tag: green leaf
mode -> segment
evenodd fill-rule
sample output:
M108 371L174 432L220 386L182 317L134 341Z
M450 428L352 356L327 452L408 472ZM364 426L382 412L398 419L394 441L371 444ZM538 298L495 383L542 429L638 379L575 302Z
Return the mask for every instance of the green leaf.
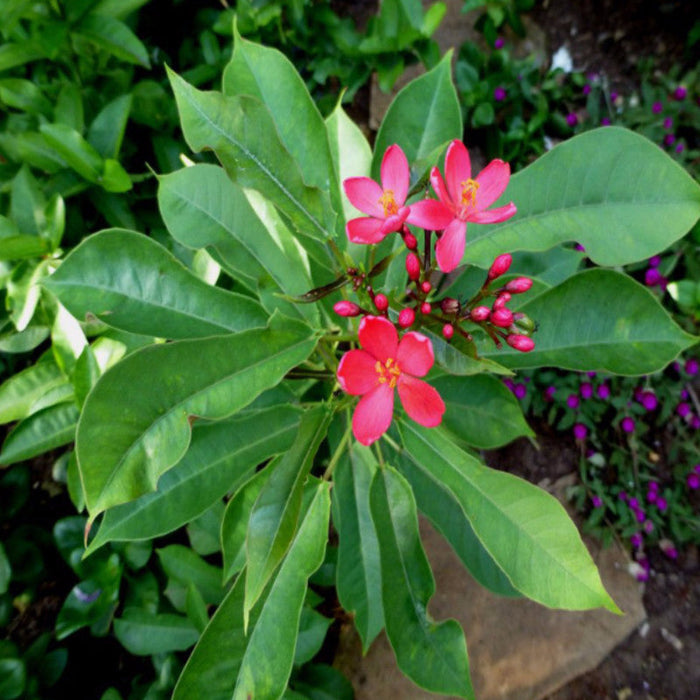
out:
M618 127L606 127L583 133L560 144L527 168L513 176L504 194L496 205L513 201L519 212L506 222L489 226L470 224L467 238L466 259L487 269L498 254L520 250L543 251L563 242L575 241L585 246L587 256L600 265L616 266L643 260L666 248L688 231L700 215L700 186L657 145L637 134Z
M130 14L148 2L148 0L99 0L93 10L96 14L103 15L107 15L122 20Z
M176 339L205 337L264 326L268 317L261 306L253 299L209 285L190 272L167 250L147 236L119 229L111 229L89 236L69 254L55 273L45 281L45 286L56 295L75 317L85 319L96 317L111 326L134 333Z
M67 383L67 379L55 363L51 360L43 360L13 375L0 386L0 423L7 423L24 418L32 413L34 404L38 401L47 393L53 389Z
M331 414L325 404L306 412L302 418L297 436L293 445L274 466L274 470L262 488L251 511L246 539L246 556L247 562L244 616L246 620L251 609L259 598L273 573L286 553L294 537L302 504L302 496L305 481L321 442L326 436Z
M71 403L62 403L42 409L21 421L9 434L3 444L0 454L0 464L7 465L20 461L26 460L67 444L74 439L76 426L78 419L78 410L75 404Z
M84 111L80 85L73 83L66 83L62 86L58 95L54 109L54 121L69 126L80 134L84 129Z
M20 233L31 234L38 234L45 227L45 217L46 199L38 183L27 166L23 165L12 180L10 211L9 217L16 225Z
M337 570L337 583L338 597L342 607L355 615L354 624L361 638L365 653L384 625L381 592L382 587L379 550L377 535L371 516L369 498L370 486L376 470L376 464L371 450L353 443L336 467L333 492L334 520L339 539Z
M4 595L8 590L11 579L12 569L1 541L0 543L0 595Z
M328 482L322 482L314 487L313 499L303 515L291 545L276 575L251 613L246 637L244 630L244 573L240 576L210 622L189 659L174 691L173 700L183 700L196 697L206 697L210 700L226 700L252 697L261 698L277 698L281 696L291 673L301 610L306 591L308 577L320 566L323 560L329 522L330 500Z
M143 44L127 25L113 17L92 12L84 17L74 29L74 33L79 35L94 43L102 50L125 62L140 65L146 68L151 68L147 50Z
M109 541L151 539L171 532L197 517L213 503L243 483L257 466L275 454L283 452L291 446L299 425L299 411L291 406L275 406L259 411L248 411L229 420L194 426L191 445L182 460L159 479L157 491L142 496L134 501L111 508L105 514L97 534L88 547L88 555Z
M494 360L483 357L474 357L474 351L456 335L450 343L446 342L442 336L427 329L422 329L423 334L431 339L436 363L449 374L460 376L469 376L487 372L503 375L512 375L511 371Z
M45 97L40 88L30 81L18 78L5 78L0 81L0 101L7 106L32 114L38 115L40 114L47 118L51 115L52 107L51 102Z
M308 252L321 265L329 266L331 259L326 243L334 232L335 218L327 193L305 184L302 174L295 160L284 147L277 134L275 125L265 104L250 96L227 97L217 92L202 92L191 86L169 69L168 73L175 96L186 141L195 152L208 148L214 150L231 178L242 187L256 189L277 206L293 223Z
M283 293L292 297L303 293L314 286L305 253L294 236L260 195L250 190L245 192L230 180L221 167L205 164L197 164L159 178L158 200L160 212L171 235L184 246L196 249L205 248L237 278L252 290L266 289ZM319 320L316 306L292 304L278 297L272 297L271 302L292 317L302 316L313 322Z
M535 436L526 422L518 401L499 379L491 375L481 374L461 377L441 376L431 382L438 391L446 405L446 409L442 424L458 441L480 449L492 449L506 444L520 436Z
M88 142L101 154L103 158L114 159L118 156L132 104L132 94L126 94L118 97L108 103L97 115L90 125L87 136Z
M439 429L423 429L411 423L402 423L401 430L405 448L414 463L433 480L442 484L458 501L482 545L519 592L548 607L576 610L604 607L616 614L619 610L602 585L599 574L575 526L560 503L545 491L513 475L486 467L458 447Z
M220 498L213 502L211 506L200 515L188 523L186 530L190 545L195 552L203 557L219 552L221 548L220 538L221 528L226 506Z
M4 700L13 700L20 697L24 692L27 680L27 674L25 665L22 659L18 658L2 658L0 661L0 697Z
M74 129L64 124L44 124L39 127L41 133L51 148L76 172L86 180L92 183L99 183L104 169L104 162L101 155Z
M222 92L229 97L247 95L257 98L263 102L269 111L283 145L297 163L305 183L329 193L336 212L341 210L340 184L335 177L324 120L309 93L304 82L294 66L285 55L276 49L260 45L243 39L234 24L234 52L223 74Z
M104 168L99 183L105 191L113 193L122 193L132 189L132 182L130 177L124 168L114 159L109 158L104 160Z
M222 585L221 569L208 563L188 547L175 544L156 550L161 564L168 577L183 585L194 584L202 596L205 602L209 604L219 604L226 593Z
M120 618L114 618L114 633L119 641L131 654L144 656L188 649L196 643L199 637L198 630L188 618L173 614L154 614L138 608L127 608Z
M191 429L189 419L193 416L216 420L232 415L250 403L263 391L278 384L289 370L307 358L317 343L308 326L289 320L273 319L269 328L246 331L234 335L184 341L146 347L128 356L102 376L88 397L78 426L76 448L88 509L93 517L106 508L126 502L155 489L159 476L179 461L189 445ZM127 397L124 393L124 386L131 387Z
M355 696L352 685L344 675L334 667L321 664L306 664L295 677L293 681L293 686L299 693L303 693L301 697L311 700L353 700Z
M394 143L400 145L414 170L414 175L421 177L435 162L439 154L452 139L462 138L462 126L461 113L456 93L451 78L451 51L449 51L435 68L411 82L399 92L391 104L382 122L375 141L372 177L379 179L381 162L387 148Z
M428 615L427 606L435 590L434 578L420 540L415 499L410 486L401 475L392 468L386 467L377 471L372 482L370 494L371 510L379 540L384 611L387 635L396 656L398 666L411 680L426 690L466 698L474 698L470 678L466 643L463 631L454 619L436 623Z
M20 43L6 43L0 46L0 72L34 61L38 59L44 58L44 51L37 46L28 42L24 41Z
M311 608L304 606L301 611L299 629L294 656L294 666L300 666L308 662L318 653L322 646L328 629L332 621L331 619L324 616Z
M535 349L528 353L521 353L508 347L498 350L491 345L483 348L483 356L492 356L512 368L555 366L573 370L604 371L626 375L650 374L663 368L685 349L699 341L678 327L650 291L627 276L610 270L592 269L578 274L523 304L519 309L539 324L540 328L534 336Z

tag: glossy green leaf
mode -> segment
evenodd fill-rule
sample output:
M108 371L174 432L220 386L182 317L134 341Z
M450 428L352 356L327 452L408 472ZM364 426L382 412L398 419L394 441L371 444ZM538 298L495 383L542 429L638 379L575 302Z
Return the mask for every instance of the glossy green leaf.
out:
M52 107L51 103L44 95L38 86L28 80L17 78L6 78L0 80L0 102L4 103L5 105L31 114L42 115L47 118L51 115Z
M131 178L121 164L114 159L108 158L104 160L103 171L99 180L99 184L105 191L113 193L122 193L128 191L132 188Z
M178 107L185 137L190 147L197 152L207 148L214 150L231 178L242 187L256 189L282 210L294 225L308 252L321 265L328 265L331 259L326 243L334 232L335 218L327 193L306 184L295 160L284 147L277 134L275 125L265 105L257 99L249 96L228 97L216 92L202 92L188 84L173 72L168 72Z
M354 614L354 624L361 637L365 653L384 625L381 592L382 586L378 539L371 515L369 496L370 486L376 470L376 462L370 450L358 444L353 444L338 464L334 476L333 502L334 506L334 522L339 538L337 569L337 583L338 597L344 609Z
M0 658L0 697L4 700L13 700L20 697L24 692L27 681L27 673L25 665L21 658Z
M518 401L499 379L489 374L480 374L471 376L442 376L430 382L438 391L446 405L446 409L442 424L458 441L480 449L492 449L506 444L520 436L535 436L526 422Z
M421 177L434 164L438 156L451 140L462 137L462 123L460 107L451 78L451 50L435 68L411 82L399 92L391 104L383 120L375 141L372 177L379 179L381 162L387 148L396 142L402 148L415 172L414 176Z
M328 629L333 620L330 619L308 606L304 606L301 611L298 636L296 642L296 646L294 654L294 665L299 666L308 662L319 652L323 644Z
M370 490L371 512L379 540L384 611L387 635L394 651L399 668L414 682L426 690L466 698L474 698L469 673L469 665L464 634L458 623L451 619L436 624L430 617L426 609L435 589L432 572L420 540L415 498L410 486L402 476L392 468L386 467L376 471Z
M194 425L191 445L183 458L160 478L156 492L146 494L134 501L111 508L105 514L97 534L87 550L89 554L108 541L147 539L154 538L175 530L203 513L210 505L241 484L257 466L273 455L287 450L291 445L298 429L299 411L291 406L274 406L268 409L246 412L231 419L210 424Z
M282 695L292 669L299 619L309 577L323 562L330 511L329 483L318 483L308 509L301 516L299 526L287 553L276 575L250 614L247 637L244 631L245 574L241 574L213 617L188 661L175 689L173 700L205 696L210 700L227 700L252 697L277 698Z
M199 555L206 556L218 553L221 549L220 536L222 523L226 507L222 499L216 499L211 506L200 515L188 523L186 529L191 548Z
M446 342L442 336L428 329L422 329L423 334L430 338L433 348L436 364L451 375L462 376L469 376L487 372L498 374L512 375L512 371L498 362L498 357L491 359L482 356L474 357L474 352L461 338L455 337L450 343Z
M138 608L127 608L120 617L114 620L114 634L119 641L131 654L142 655L159 654L174 651L182 651L188 649L197 642L199 635L198 631L189 619L178 615L168 613L160 614L154 614Z
M0 464L7 465L20 461L26 460L67 444L74 439L76 426L78 419L78 410L75 404L71 403L62 403L42 409L21 421L9 434L3 444L0 454Z
M107 15L122 20L148 2L148 0L98 0L93 11L100 15Z
M293 683L294 688L303 694L302 697L308 700L353 700L355 696L353 688L349 680L338 670L334 667L323 664L306 664L294 678Z
M484 345L481 353L513 368L556 366L572 370L603 371L626 375L646 374L660 370L685 349L697 343L698 338L690 335L677 326L650 291L627 276L610 270L592 269L578 274L521 306L520 310L539 323L539 330L534 334L535 349L528 353L521 353L506 346L500 350Z
M24 418L32 413L34 404L52 389L67 383L67 379L52 359L44 359L36 364L14 374L0 386L0 423L6 423Z
M71 252L53 275L44 283L78 319L96 317L111 326L134 333L176 339L205 337L264 326L268 316L256 300L208 285L187 269L167 250L147 236L119 229L111 229L89 236Z
M550 607L574 610L604 607L615 613L619 610L604 588L595 565L575 526L560 503L547 492L511 474L488 468L458 447L439 429L425 429L407 422L401 425L404 446L414 463L434 481L441 483L459 502L475 533L486 550L517 590L534 600Z
M259 99L266 105L274 122L281 142L299 166L305 183L329 193L336 211L340 211L340 184L334 176L333 167L324 120L309 93L304 82L294 66L285 55L276 49L260 45L242 38L234 24L234 48L232 57L223 74L222 85L223 93L228 96L248 95Z
M118 97L108 103L97 115L90 125L87 136L88 142L105 158L117 158L120 149L132 103L132 94L126 94Z
M195 585L201 594L205 602L211 604L219 604L224 597L225 591L222 585L221 569L208 563L191 549L181 545L174 544L156 550L161 564L168 577L181 584L187 585L191 583Z
M205 248L237 278L252 290L267 288L292 297L305 292L314 286L305 253L292 233L257 193L251 191L245 192L230 180L222 168L206 164L199 164L159 177L158 200L160 212L171 235L184 246L196 249ZM295 305L276 297L274 302L285 314L293 316L301 315L310 320L317 319L318 313L315 307Z
M301 509L304 484L319 446L326 435L331 415L327 407L322 405L305 413L302 418L297 436L292 446L274 466L274 470L262 488L251 511L246 539L246 558L247 562L244 613L246 619L288 549L297 529L299 514Z
M83 133L84 129L84 109L80 85L70 82L66 82L61 87L53 110L54 116L53 121L69 126L79 133Z
M23 163L49 173L54 174L69 166L56 150L51 147L41 133L35 132L23 132L15 134L0 133L0 146L10 160Z
M76 448L88 509L93 517L104 509L129 501L155 489L159 476L179 461L187 450L191 432L190 417L198 417L218 420L232 415L249 404L263 391L278 384L289 370L307 358L316 344L316 339L308 327L300 323L274 318L269 327L231 335L149 346L128 356L102 376L86 400L78 427Z
M0 72L7 70L44 57L44 52L36 45L25 41L20 43L4 43L0 48Z
M514 201L519 212L506 222L489 226L469 224L467 237L466 260L487 268L498 254L520 250L543 251L563 242L574 241L584 245L587 256L600 265L615 266L639 261L665 249L689 230L700 215L700 186L671 158L655 144L640 135L618 127L604 127L578 135L562 143L512 178L499 204Z
M99 48L116 57L120 60L150 68L150 63L147 50L140 40L127 25L113 17L92 12L83 17L78 25L74 28L74 32L96 44Z
M100 179L105 165L101 155L75 130L65 124L43 124L40 128L41 133L49 144L68 164L74 170L82 177L92 183L97 183Z
M9 217L16 225L19 233L30 234L39 234L45 224L45 217L46 198L39 184L27 166L23 165L18 171L12 181L10 209Z

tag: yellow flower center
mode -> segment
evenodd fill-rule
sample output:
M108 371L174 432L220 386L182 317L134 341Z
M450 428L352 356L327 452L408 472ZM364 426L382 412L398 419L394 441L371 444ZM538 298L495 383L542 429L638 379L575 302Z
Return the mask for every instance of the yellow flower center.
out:
M384 190L383 195L380 197L379 202L382 206L384 211L384 216L386 217L397 214L399 208L395 200L393 190Z
M476 197L480 184L475 180L470 178L461 183L461 202L463 206L472 207L472 208L476 206Z
M391 389L395 388L398 378L401 374L401 371L393 358L389 358L383 363L378 360L375 365L375 369L378 375L378 380L380 384L388 383Z

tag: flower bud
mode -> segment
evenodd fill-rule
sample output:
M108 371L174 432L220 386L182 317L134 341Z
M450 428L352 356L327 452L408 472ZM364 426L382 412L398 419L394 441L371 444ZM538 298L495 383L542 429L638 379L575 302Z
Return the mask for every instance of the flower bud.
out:
M449 341L453 336L454 334L454 328L452 324L445 324L442 329L442 333L444 338Z
M408 275L410 279L415 281L419 279L421 270L420 261L418 257L415 253L409 253L406 258L405 264Z
M488 280L491 281L504 274L509 268L512 262L512 256L509 254L502 254L495 259L488 273Z
M518 312L513 315L515 332L525 335L529 335L536 330L536 323L529 317L525 313Z
M360 307L356 304L352 302L343 300L336 303L333 307L334 311L339 315L345 317L353 317L358 316L361 312Z
M373 302L378 311L383 312L387 310L389 303L387 297L383 294L380 293L375 295Z
M414 323L415 319L415 311L410 308L405 308L399 313L398 320L398 325L402 328L408 328Z
M525 277L519 277L508 282L505 286L506 291L511 293L516 294L522 293L527 291L531 288L532 284L532 279Z
M416 238L408 229L404 229L403 238L404 243L408 249L412 251L416 250L418 246L418 242Z
M460 309L460 304L457 299L446 297L440 302L441 310L446 314L455 314L459 313Z
M470 313L470 317L472 321L479 322L483 322L488 318L491 313L491 309L485 306L479 306L472 309Z
M422 314L426 315L430 314L432 310L432 305L428 302L423 302L420 307L420 310Z
M492 324L502 328L507 328L511 326L513 322L513 313L509 309L503 308L499 308L492 312L489 317L489 320Z
M506 339L507 344L517 350L523 352L529 352L534 349L535 345L534 341L530 337L517 334L509 334Z
M423 293L427 294L432 290L432 286L430 282L426 280L426 281L422 282L421 285L421 289Z
M501 292L496 299L493 305L493 309L496 310L504 308L507 303L512 299L511 294L507 292Z

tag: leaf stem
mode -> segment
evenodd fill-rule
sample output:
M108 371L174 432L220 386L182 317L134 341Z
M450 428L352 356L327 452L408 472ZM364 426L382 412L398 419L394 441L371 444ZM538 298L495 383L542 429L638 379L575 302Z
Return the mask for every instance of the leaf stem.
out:
M322 478L325 481L329 481L339 460L345 449L350 439L351 433L351 422L348 418L346 429L335 451L330 460Z

